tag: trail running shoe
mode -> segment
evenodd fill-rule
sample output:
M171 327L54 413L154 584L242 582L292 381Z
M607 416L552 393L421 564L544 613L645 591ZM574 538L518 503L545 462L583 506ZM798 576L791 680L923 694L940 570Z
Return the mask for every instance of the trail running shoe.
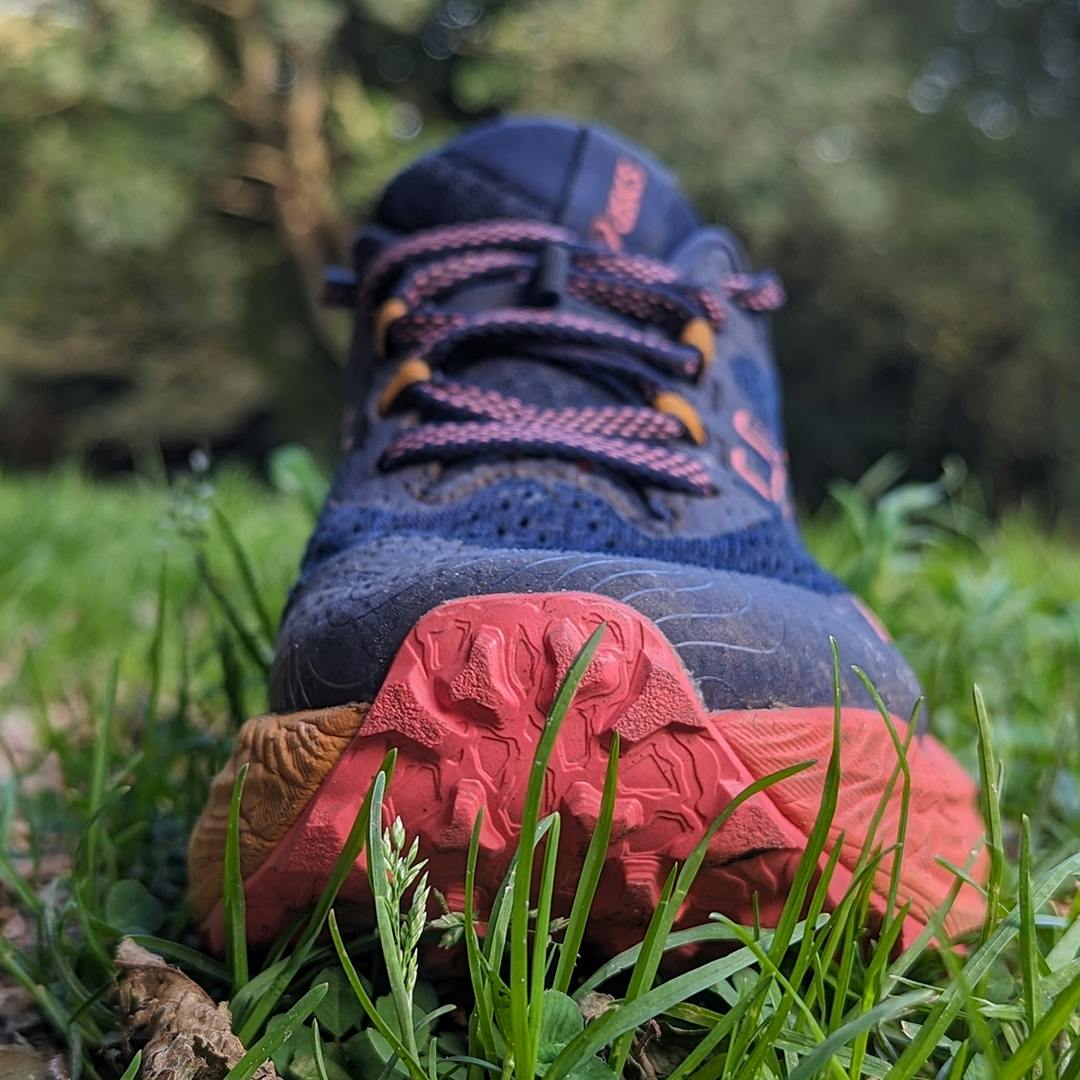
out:
M608 629L569 712L549 768L544 810L563 814L557 900L568 906L597 812L613 732L622 745L614 836L590 925L593 943L610 952L638 942L672 863L684 859L720 810L753 779L812 758L817 765L746 802L717 836L679 922L690 926L719 911L741 921L776 920L818 810L833 724L832 634L843 658L842 785L831 838L843 847L828 897L834 903L848 886L878 803L898 765L891 735L850 665L873 676L902 739L920 687L876 617L807 555L794 524L767 314L784 300L776 277L751 270L735 237L700 223L669 173L641 150L597 126L518 118L475 128L393 179L354 247L355 272L331 278L331 293L357 311L344 421L344 456L285 613L270 679L271 713L245 725L190 842L190 906L216 947L222 946L221 864L234 771L249 761L241 837L249 938L268 943L318 896L384 753L400 750L385 806L417 836L434 885L461 911L466 847L479 810L485 810L475 900L485 910L515 848L529 766L553 692L586 639L602 620ZM912 788L899 894L911 904L905 937L921 928L955 879L934 857L969 866L983 834L972 781L931 735L919 734L909 750ZM953 933L973 926L982 915L978 889L963 887L945 924ZM896 842L901 784L897 782L876 836L883 849ZM341 896L363 907L368 887L359 863ZM874 877L873 905L881 911L888 895L891 856Z

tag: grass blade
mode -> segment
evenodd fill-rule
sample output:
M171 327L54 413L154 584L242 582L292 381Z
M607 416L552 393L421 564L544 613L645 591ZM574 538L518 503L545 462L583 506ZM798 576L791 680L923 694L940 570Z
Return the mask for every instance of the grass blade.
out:
M107 798L108 777L113 745L113 733L119 669L118 659L111 668L104 701L99 714L92 755L88 812L89 824L86 832L84 854L86 874L95 903L99 900L96 879L98 868L98 847L102 828L101 813Z
M642 944L638 960L634 967L624 998L624 1006L640 997L651 986L663 952L662 943L671 924L668 913L673 904L673 898L679 871L678 865L674 864L669 871ZM632 1045L632 1033L627 1033L619 1038L613 1047L610 1056L611 1067L617 1077L621 1077Z
M313 1018L311 1028L313 1056L318 1080L329 1080L326 1069L319 1026L317 1018Z
M1000 1056L989 1024L983 1013L983 1002L976 998L968 984L962 968L955 957L946 949L939 949L938 953L949 977L955 984L963 1005L973 1040L980 1050L988 1073L995 1077L1000 1066Z
M138 1074L141 1066L142 1058L142 1050L138 1050L133 1057L121 1076L120 1080L134 1080Z
M518 852L518 860L511 900L510 931L510 1007L511 1035L518 1075L532 1079L536 1070L535 1048L541 1022L542 996L530 1004L529 956L528 947L529 913L534 847L547 766L560 728L579 684L607 628L602 622L586 642L564 678L551 707L533 759L523 810ZM535 1033L529 1028L535 1024Z
M506 935L510 925L512 904L513 888L518 862L518 853L515 849L496 895L490 914L484 942L484 953L489 971L501 971L505 947ZM542 840L551 824L551 818L547 817L540 822L537 828L533 852Z
M568 993L579 951L609 848L613 820L620 749L620 735L616 731L613 736L597 820L585 857L559 954L559 958L551 988L562 993Z
M739 792L716 818L694 848L672 884L670 897L659 904L649 927L626 994L626 1001L633 1000L652 985L676 917L693 884L707 854L709 843L740 806L757 794L813 766L814 762L808 761L783 768L758 779ZM630 1048L629 1040L624 1039L616 1049L614 1064L616 1075L620 1075Z
M607 962L580 985L572 996L578 1000L622 972L633 968L641 952L643 946L639 944L617 955ZM664 944L664 952L688 945L704 942L727 942L737 940L737 935L727 926L714 923L670 933ZM758 940L767 943L772 940L772 931L765 931L757 936ZM800 925L793 936L792 944L802 940L803 929Z
M534 941L531 997L535 1003L542 995L548 967L551 915L555 883L555 875L561 826L561 819L557 813L550 815L551 824L544 842L545 846L538 892L538 903L534 928ZM534 1030L538 1038L539 1030L537 1025Z
M147 656L150 678L150 682L143 717L142 747L147 771L152 776L157 766L158 740L158 712L162 682L167 606L167 559L163 554L159 570L154 630ZM149 793L152 787L148 784L141 784L137 791L142 816L147 817L150 813Z
M934 990L919 990L888 999L832 1031L811 1053L807 1055L789 1075L787 1080L812 1080L836 1054L838 1050L864 1032L868 1032L881 1023L899 1018L918 1006L926 1003L934 998Z
M842 836L836 839L825 872L820 872L820 861L828 841L838 803L841 773L842 716L842 691L839 650L835 638L830 638L833 663L833 683L834 697L832 746L824 780L820 806L779 918L769 954L772 964L778 967L780 955L786 950L790 933L803 915L807 895L814 877L820 875L809 905L806 921L813 924L824 903L831 876L842 848ZM758 1048L748 1059L746 1042L756 1028L764 993L773 980L771 975L762 971L754 997L757 1003L748 1013L741 1040L733 1044L731 1054L733 1059L740 1062L740 1075L754 1075L783 1026L791 1005L790 995L784 995L777 1004L764 1034L758 1041ZM792 970L791 982L797 986L810 965L817 935L812 933L804 936Z
M987 828L986 839L989 862L989 868L986 891L987 901L986 915L980 942L985 943L993 932L1000 915L1000 903L1004 865L1004 844L1000 810L1001 796L1001 784L1000 767L994 755L990 723L980 688L976 684L973 688L973 702L978 734L978 754L980 777L980 799L983 816Z
M590 1024L562 1050L545 1074L545 1080L563 1080L581 1062L611 1044L615 1039L735 974L757 962L754 953L745 947L728 955L683 973L655 987L631 1003L607 1013ZM793 928L789 936L789 944L805 939L803 927Z
M4 938L0 935L0 970L5 970L24 991L40 1012L63 1039L70 1038L71 1022L62 1004L48 987L41 985L30 970L22 953L17 950Z
M931 1050L945 1033L963 1005L963 997L956 982L947 985L916 1036L907 1046L897 1062L890 1080L910 1080L922 1066ZM1020 923L1019 911L1015 908L1006 918L998 923L989 939L974 952L963 969L968 986L976 988L1006 947L1017 935ZM1066 859L1044 875L1031 891L1031 903L1034 908L1040 908L1050 900L1063 883L1080 872L1080 852Z
M399 1036L381 1015L365 989L361 980L352 962L340 933L335 914L332 910L328 917L328 927L338 959L346 975L347 980L362 1008L372 1025L385 1039L408 1070L413 1080L426 1080L424 1071L415 1057L410 1054Z
M501 1056L506 1049L496 1038L494 1022L495 1011L490 989L490 983L485 971L485 958L481 951L476 929L475 900L475 877L484 818L484 811L481 805L472 831L467 857L464 898L464 925L463 929L470 980L475 1000L473 1018L476 1022L476 1032L469 1033L479 1035L481 1052L490 1056ZM473 1045L470 1050L477 1051ZM480 1056L474 1052L473 1057Z
M144 948L178 964L183 968L197 973L205 978L223 983L228 983L230 976L228 967L195 949L170 940L152 935L128 934L128 938Z
M272 647L275 637L275 626L263 600L263 591L258 585L251 562L226 514L215 502L213 509L214 519L236 566L266 643Z
M246 901L240 855L240 813L243 791L250 764L245 762L237 772L232 789L223 863L223 908L225 928L225 959L229 969L233 996L249 982L246 928Z
M371 803L368 818L368 874L374 905L381 949L404 1043L409 1057L415 1059L418 1055L413 1022L412 999L406 988L396 924L399 917L396 907L391 904L388 872L383 849L382 830L383 798L386 780L382 773L376 776L371 793Z
M1019 936L1023 999L1029 1033L1034 1031L1039 1018L1040 993L1039 984L1038 947L1035 926L1035 914L1031 899L1031 884L1030 821L1027 814L1021 816L1021 837L1018 881L1020 925Z
M272 658L270 646L258 639L247 626L237 611L228 595L212 572L205 553L199 549L196 553L196 565L199 576L224 617L235 633L248 656L264 675L268 674Z
M284 1015L284 1021L252 1046L226 1075L225 1080L249 1080L260 1067L287 1041L292 1037L307 1018L319 1005L328 991L328 983L321 983L311 989L289 1010Z
M1062 994L1058 996L1026 1039L1003 1066L998 1074L999 1080L1019 1080L1027 1072L1033 1068L1062 1032L1069 1028L1080 1005L1080 975L1078 975Z
M889 890L884 917L886 922L894 918L903 862L903 846L907 835L910 812L911 789L912 785L908 752L917 727L922 701L917 702L908 723L905 739L901 740L888 708L871 679L860 667L854 665L853 670L868 692L885 725L897 758L897 763L883 791L868 828L862 856L867 857L894 791L896 780L902 774L901 799L895 840L898 846L891 868Z

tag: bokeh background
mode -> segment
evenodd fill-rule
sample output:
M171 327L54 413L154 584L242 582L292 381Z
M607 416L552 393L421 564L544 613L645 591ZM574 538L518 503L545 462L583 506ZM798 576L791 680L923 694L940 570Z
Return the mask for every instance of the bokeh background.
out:
M0 464L35 469L74 457L100 472L136 468L146 458L185 462L195 447L261 464L272 447L299 440L329 459L336 429L345 319L315 303L322 264L342 258L351 230L394 170L467 124L503 111L559 111L604 121L639 139L678 170L703 215L743 234L756 263L780 269L793 299L777 323L796 480L802 500L814 504L832 477L856 477L887 451L902 450L914 478L933 478L947 454L960 454L991 508L1026 503L1052 519L1076 514L1080 454L1080 7L1075 0L526 0L67 0L0 0Z

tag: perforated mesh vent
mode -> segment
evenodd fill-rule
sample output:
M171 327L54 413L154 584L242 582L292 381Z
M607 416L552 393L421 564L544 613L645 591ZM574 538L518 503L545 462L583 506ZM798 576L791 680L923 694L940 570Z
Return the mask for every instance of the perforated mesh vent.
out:
M662 560L763 576L823 593L843 592L843 586L813 563L790 526L775 519L721 536L705 539L658 538L643 534L619 518L606 502L587 492L560 484L549 486L526 480L509 480L438 510L400 513L357 506L328 507L310 544L304 567L305 575L326 559L355 545L393 537L439 537L493 549L541 550L591 552Z

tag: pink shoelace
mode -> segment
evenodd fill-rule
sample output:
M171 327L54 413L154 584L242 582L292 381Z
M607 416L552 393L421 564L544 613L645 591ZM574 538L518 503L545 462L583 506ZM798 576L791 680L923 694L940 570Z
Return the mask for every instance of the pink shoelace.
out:
M681 280L679 270L656 259L601 251L580 244L572 234L557 226L530 221L498 220L429 229L392 244L373 261L358 286L358 302L375 324L377 351L395 359L406 358L381 401L384 411L406 402L423 420L395 437L382 456L381 467L482 455L540 455L592 461L645 482L702 495L714 492L712 476L702 456L667 445L681 441L702 442L704 434L693 407L671 387L698 379L710 361L714 336L726 324L726 299L754 312L774 309L784 301L783 287L772 273L726 275L720 283L725 297ZM643 403L541 408L499 391L453 378L454 369L477 356L478 350L496 350L496 355L540 359L567 367ZM503 307L472 313L451 310L442 302L450 290L485 283L510 283L527 290L536 306ZM586 314L542 306L564 295L599 310Z

